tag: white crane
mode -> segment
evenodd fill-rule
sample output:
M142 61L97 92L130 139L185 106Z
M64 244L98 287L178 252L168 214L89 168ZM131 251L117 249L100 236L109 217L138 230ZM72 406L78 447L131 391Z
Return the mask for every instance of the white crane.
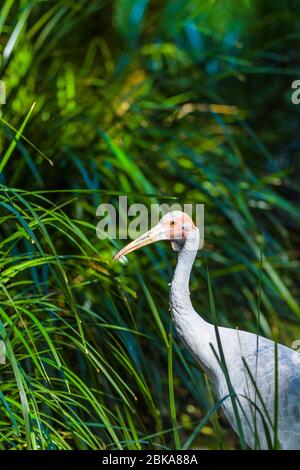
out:
M191 271L199 246L199 230L188 215L179 211L173 211L165 215L156 226L130 243L116 254L114 259L119 259L132 251L159 240L170 240L174 249L179 252L178 259L170 290L170 307L174 326L180 338L214 383L217 397L221 401L224 412L232 427L251 448L266 449L276 445L283 449L300 449L300 354L286 346L278 344L277 353L273 341L252 333L223 327L217 328L200 317L194 309L190 300L189 281Z

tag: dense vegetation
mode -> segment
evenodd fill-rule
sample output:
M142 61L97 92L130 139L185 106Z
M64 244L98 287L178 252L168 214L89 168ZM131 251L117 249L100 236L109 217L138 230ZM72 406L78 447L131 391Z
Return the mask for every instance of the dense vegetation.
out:
M2 0L0 10L0 79L6 83L6 104L1 107L0 174L0 334L6 348L6 360L0 366L0 447L4 449L46 449L239 448L239 442L222 417L205 376L175 336L172 340L167 291L177 257L166 242L131 255L128 265L112 262L112 255L125 241L98 240L96 208L103 201L117 204L119 195L128 195L130 203L205 203L205 245L195 264L190 292L196 309L207 319L211 318L207 278L208 265L219 324L257 332L288 345L300 337L299 276L299 106L291 104L291 82L299 77L299 34L300 6L298 1L231 0L113 0L73 1Z

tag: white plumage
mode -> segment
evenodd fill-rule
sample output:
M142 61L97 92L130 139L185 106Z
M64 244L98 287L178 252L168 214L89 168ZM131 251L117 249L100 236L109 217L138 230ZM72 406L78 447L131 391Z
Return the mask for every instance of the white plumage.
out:
M175 211L165 215L157 226L128 245L114 257L118 259L131 251L158 240L167 239L172 241L173 248L179 252L177 264L170 290L170 306L173 322L178 335L197 361L213 381L218 399L222 401L223 410L233 429L244 438L246 443L253 448L267 449L274 446L276 422L278 426L277 438L281 449L300 449L300 354L285 346L278 344L277 361L278 378L276 387L276 365L275 342L252 333L218 326L219 344L217 338L216 327L199 316L192 306L189 290L189 280L191 271L199 246L199 232L187 214ZM276 411L276 389L278 398ZM234 402L237 406L234 412ZM230 390L235 392L230 395ZM224 356L222 361L222 351Z

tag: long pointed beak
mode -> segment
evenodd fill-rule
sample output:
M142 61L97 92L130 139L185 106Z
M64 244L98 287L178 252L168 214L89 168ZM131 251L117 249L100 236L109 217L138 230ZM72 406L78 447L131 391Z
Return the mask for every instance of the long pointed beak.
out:
M144 246L148 245L157 241L166 239L166 236L165 236L161 226L158 224L147 232L131 242L117 253L113 258L113 260L118 260L129 253L138 249Z

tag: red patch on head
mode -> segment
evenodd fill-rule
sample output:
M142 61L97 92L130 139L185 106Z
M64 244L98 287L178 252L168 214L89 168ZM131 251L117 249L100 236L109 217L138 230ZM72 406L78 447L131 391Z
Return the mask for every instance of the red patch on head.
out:
M188 232L195 229L195 225L189 215L183 212L178 211L174 211L167 214L162 218L161 223L165 228L168 240L183 239L187 236Z

